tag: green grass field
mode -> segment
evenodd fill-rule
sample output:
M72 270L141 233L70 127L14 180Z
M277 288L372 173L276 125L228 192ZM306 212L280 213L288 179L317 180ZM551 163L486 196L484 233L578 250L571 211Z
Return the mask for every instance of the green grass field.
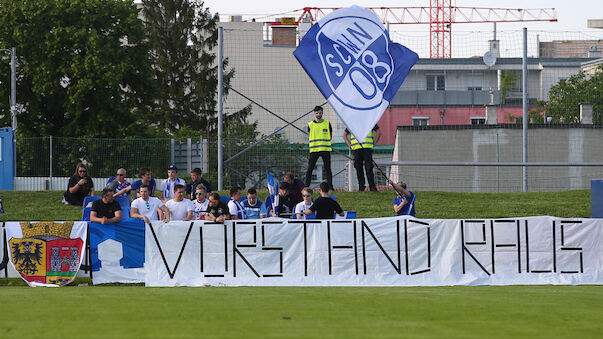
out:
M603 288L598 286L406 287L377 288L257 287L151 288L121 285L97 286L77 286L90 281L78 277L72 286L61 288L29 288L19 279L0 279L0 338L39 337L49 338L63 336L110 338L255 337L283 338L288 337L338 337L497 338L521 337L556 338L598 338L603 336ZM417 192L417 216L423 218L488 218L537 215L550 215L562 217L590 217L589 190L564 192L482 193ZM79 220L82 209L60 204L60 192L1 192L6 213L0 216L0 221L15 220ZM393 216L391 204L393 192L365 193L336 192L338 200L345 210L357 210L360 217Z

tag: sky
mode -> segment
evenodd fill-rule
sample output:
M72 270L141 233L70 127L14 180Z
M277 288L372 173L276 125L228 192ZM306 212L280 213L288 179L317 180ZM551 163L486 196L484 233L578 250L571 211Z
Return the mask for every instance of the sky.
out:
M565 31L593 31L587 28L587 19L603 19L603 0L584 0L564 1L554 0L544 1L540 0L520 1L515 0L495 1L489 0L453 1L453 6L462 7L522 8L556 8L558 23L500 23L497 28L501 30L517 30L523 27L536 30ZM284 1L264 0L204 0L205 6L209 8L211 12L217 12L221 14L222 20L227 20L229 15L276 14L307 7L345 7L355 5L370 7L428 7L430 0L409 0L405 1L377 0L291 0ZM453 30L460 31L491 30L491 24L456 24ZM414 30L422 30L428 31L428 25L412 25ZM603 32L603 28L595 31Z

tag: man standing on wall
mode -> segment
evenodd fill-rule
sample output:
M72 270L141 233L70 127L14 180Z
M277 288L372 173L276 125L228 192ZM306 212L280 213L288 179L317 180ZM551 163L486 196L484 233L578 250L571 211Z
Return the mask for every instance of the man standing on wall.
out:
M329 185L329 189L333 189L332 182L332 178L330 154L332 150L331 144L332 140L332 127L329 121L322 118L323 114L323 108L317 105L314 109L315 120L308 123L309 129L309 150L310 154L306 173L305 182L306 186L310 187L313 170L319 157L323 159L323 165L326 172L326 181Z
M378 125L375 125L367 137L360 144L358 141L350 131L346 128L343 134L343 138L347 145L351 148L352 152L354 166L356 170L357 178L359 186L359 191L365 191L365 180L363 170L366 172L366 178L368 182L370 191L377 191L374 178L372 152L374 146L380 138L381 132Z

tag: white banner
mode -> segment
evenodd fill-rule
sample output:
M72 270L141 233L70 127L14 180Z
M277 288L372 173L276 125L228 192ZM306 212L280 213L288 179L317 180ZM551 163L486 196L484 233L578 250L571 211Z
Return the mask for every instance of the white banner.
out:
M389 218L337 220L289 220L272 218L253 221L230 221L223 225L201 221L187 222L154 223L146 227L145 282L147 286L201 286L205 285L250 286L432 286L455 285L603 284L603 219L566 219L550 217L538 217L474 220L430 220L407 217Z

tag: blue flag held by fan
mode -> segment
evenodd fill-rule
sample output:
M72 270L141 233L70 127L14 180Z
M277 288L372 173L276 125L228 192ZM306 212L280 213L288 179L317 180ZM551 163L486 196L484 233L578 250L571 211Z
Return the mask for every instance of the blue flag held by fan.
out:
M274 178L270 173L268 168L267 170L267 185L269 192L273 197L272 202L272 208L276 215L277 211L277 206L279 205L278 182L278 181L274 179Z
M416 53L398 43L392 43L385 28L377 16L368 9L357 6L335 10L317 22L305 35L293 54L347 127L358 140L364 140L381 117L418 58Z

